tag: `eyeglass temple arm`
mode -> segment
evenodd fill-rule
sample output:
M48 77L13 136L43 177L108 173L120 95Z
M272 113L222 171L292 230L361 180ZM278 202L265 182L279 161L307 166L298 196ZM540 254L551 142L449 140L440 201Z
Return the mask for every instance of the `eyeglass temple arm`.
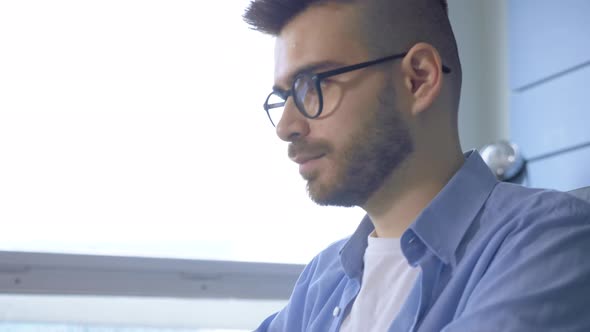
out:
M381 63L405 57L407 55L407 51L406 53L397 54L378 59L362 63L340 68L325 72L317 74L318 79L326 78L327 77L334 76L348 72L364 68ZM442 69L443 73L450 73L452 69L443 64Z

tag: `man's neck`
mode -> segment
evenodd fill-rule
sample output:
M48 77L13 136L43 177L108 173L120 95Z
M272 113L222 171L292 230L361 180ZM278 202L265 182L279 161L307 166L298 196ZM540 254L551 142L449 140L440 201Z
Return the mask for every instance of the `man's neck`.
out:
M420 155L416 154L409 158L397 169L393 173L379 190L371 196L369 200L363 207L371 219L375 227L375 232L378 237L392 237L399 238L422 211L442 189L463 164L465 158L459 149L453 153L445 156L435 156L431 154Z

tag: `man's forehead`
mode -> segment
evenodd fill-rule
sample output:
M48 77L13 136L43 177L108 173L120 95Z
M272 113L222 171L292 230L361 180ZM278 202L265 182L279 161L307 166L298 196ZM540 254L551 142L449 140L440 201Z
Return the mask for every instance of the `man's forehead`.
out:
M325 67L330 64L321 64L322 62L345 63L347 59L359 52L359 41L352 32L354 29L351 10L347 8L343 9L339 6L326 6L310 8L287 24L276 39L275 46L275 82L283 84L290 78L303 69L319 65Z

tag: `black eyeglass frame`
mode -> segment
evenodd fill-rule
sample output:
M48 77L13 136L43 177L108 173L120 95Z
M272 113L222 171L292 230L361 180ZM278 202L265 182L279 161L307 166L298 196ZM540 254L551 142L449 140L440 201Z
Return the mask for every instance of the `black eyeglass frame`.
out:
M318 94L318 103L319 111L314 115L310 115L305 111L305 107L299 104L298 98L294 97L294 101L300 113L307 118L312 119L318 118L322 114L323 108L323 97L321 87L321 80L330 77L357 70L382 63L402 58L406 56L407 52L396 54L373 60L330 70L314 74L311 79L315 85L316 90ZM274 108L282 107L286 104L288 97L292 95L299 77L311 74L308 72L301 72L294 77L291 89L286 91L277 89L274 89L267 97L263 106L273 126L277 126L273 121L269 111ZM278 103L269 104L269 100L273 95L277 95L285 101ZM442 73L451 73L451 69L443 64L442 69Z

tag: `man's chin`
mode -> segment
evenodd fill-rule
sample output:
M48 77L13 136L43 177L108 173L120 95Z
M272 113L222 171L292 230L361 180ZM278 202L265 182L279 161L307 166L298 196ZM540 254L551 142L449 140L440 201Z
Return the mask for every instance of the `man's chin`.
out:
M327 189L325 185L321 185L316 177L311 179L307 179L307 190L308 194L312 201L319 205L325 206L330 204L329 194Z
M312 201L321 206L356 207L354 206L359 206L359 201L350 195L345 192L341 192L336 189L335 186L331 186L324 184L320 184L318 179L308 181L307 186L307 190L308 194Z

